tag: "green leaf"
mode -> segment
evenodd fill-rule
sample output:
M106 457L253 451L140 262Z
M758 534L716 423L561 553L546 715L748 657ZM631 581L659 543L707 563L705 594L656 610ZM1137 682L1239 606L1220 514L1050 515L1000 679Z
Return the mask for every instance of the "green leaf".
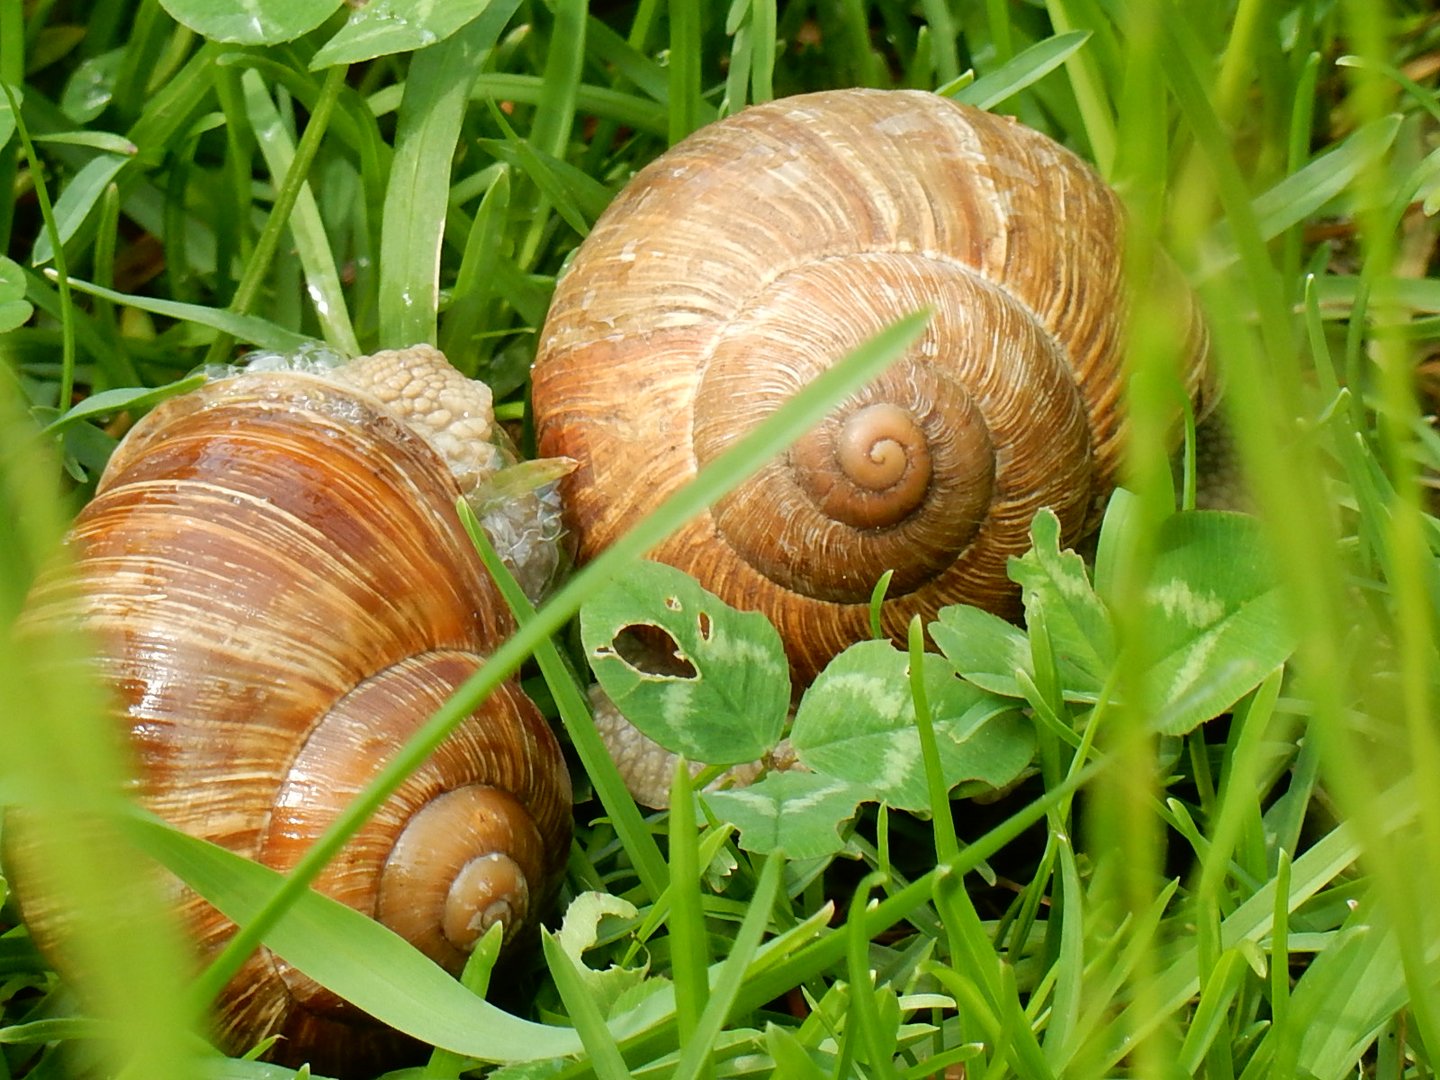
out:
M852 646L830 663L807 692L798 709L790 740L800 760L812 770L865 787L868 798L913 811L930 806L913 703L907 680L908 658L887 641L868 641ZM997 787L1015 778L1029 761L1034 749L1034 732L1005 701L960 681L944 658L926 654L924 677L946 787L951 787L963 780L979 780Z
M1038 81L1063 63L1092 36L1089 30L1076 30L1046 38L1028 48L996 70L959 89L952 95L955 100L983 109L989 109Z
M316 52L309 65L311 70L339 64L359 63L379 57L417 50L447 39L484 12L493 0L372 0L367 4L353 9L346 24Z
M1108 613L1090 585L1083 560L1073 552L1059 549L1059 521L1051 511L1043 508L1032 521L1032 551L1008 564L1010 577L1022 586L1023 601L1028 614L1042 605L1064 688L1094 694L1101 688L1113 664L1115 651L1113 630Z
M216 41L248 45L273 44L291 40L314 29L340 7L343 0L161 0L161 6L178 22L199 34Z
M0 148L5 147L15 130L15 117L8 97L4 92L0 92ZM6 84L17 105L23 102L23 91L17 86Z
M778 633L762 614L736 611L675 568L652 562L639 564L585 604L580 611L581 636L591 667L608 696L635 726L662 746L691 760L714 764L733 764L752 760L771 749L781 734L790 698L788 668ZM655 641L652 654L641 653L647 634Z
M26 323L33 313L33 307L27 302L21 301L0 302L0 333L4 333L17 328Z
M317 344L314 339L292 332L261 318L198 305L123 293L71 277L68 282L72 288L116 303L217 330L238 340L251 343L268 350L284 353L295 352Z
M62 244L77 232L96 205L107 186L131 158L123 155L101 154L83 166L66 187L55 204L54 210L56 225ZM32 256L32 265L40 266L54 257L49 231L43 231L36 240Z
M136 145L123 135L100 131L67 131L34 136L34 141L38 144L61 145L86 147L120 155L131 156L138 152Z
M625 900L607 893L587 892L576 897L567 908L561 928L555 935L555 944L573 963L577 977L584 984L591 999L598 1005L603 1016L613 1015L616 1003L647 981L648 963L632 967L614 963L604 970L593 969L583 960L583 954L598 945L600 921L607 917L629 920L637 918L637 908Z
M1009 622L989 612L966 604L942 608L928 628L931 638L962 678L984 690L1010 697L1020 698L1026 695L1015 673L1023 672L1033 680L1031 648L1026 634Z
M306 291L327 341L343 355L356 356L361 351L349 318L339 274L311 184L307 181L301 183L287 224L306 278ZM295 182L291 175L296 149L291 132L282 118L260 73L251 68L242 73L241 80L246 110L254 135L276 187Z
M765 1045L777 1067L776 1075L801 1080L826 1080L834 1073L821 1067L811 1055L811 1051L788 1029L780 1027L772 1022L767 1024L765 1032Z
M1283 598L1256 519L1240 514L1215 511L1191 511L1174 515L1162 525L1152 583L1147 592L1153 648L1162 658L1149 673L1164 704L1156 729L1169 734L1181 734L1225 711L1285 661L1293 647L1293 635L1285 618Z
M1400 128L1400 116L1387 116L1371 121L1300 170L1287 177L1254 199L1252 206L1261 239L1270 239L1308 218L1352 184L1363 170L1379 159L1391 146ZM1216 226L1213 244L1218 254L1201 272L1203 276L1219 271L1239 257L1228 220Z
M492 0L481 17L450 38L417 53L411 60L397 123L394 153L381 220L379 322L380 345L397 348L420 342L435 343L442 241L449 202L452 166L469 97L469 88L482 57L494 45L520 0Z
M10 259L0 255L0 334L15 329L28 321L33 312L33 307L25 298L27 285L23 268Z
M117 48L96 56L87 58L78 65L67 81L59 102L66 117L76 124L87 124L101 114L112 99L117 75L124 61L126 49ZM5 142L0 135L0 146ZM5 105L0 101L0 111Z
M59 430L79 421L99 416L106 416L126 410L147 408L163 400L195 389L207 380L205 374L197 374L157 388L132 387L116 388L99 392L91 395L48 424L44 429L47 433Z
M866 791L848 782L813 772L773 772L748 787L703 793L700 797L718 818L735 826L740 832L740 847L760 855L780 851L793 860L821 858L845 850L846 844L839 828L854 815L857 805L869 796Z

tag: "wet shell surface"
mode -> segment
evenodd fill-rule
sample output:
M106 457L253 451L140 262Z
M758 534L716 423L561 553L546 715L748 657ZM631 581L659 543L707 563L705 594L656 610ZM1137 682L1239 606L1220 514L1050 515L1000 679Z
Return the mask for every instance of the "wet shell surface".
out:
M387 405L376 393L308 375L270 372L220 380L157 408L126 439L70 535L78 580L51 580L31 596L31 625L80 622L95 635L101 675L114 692L138 762L137 790L147 808L188 831L281 871L289 868L411 735L512 629L508 613L453 509L461 490L435 439L404 420L406 408L465 412L448 390L432 401L420 385L400 393L412 406ZM495 920L514 938L534 923L555 891L567 857L571 824L569 779L556 740L532 703L511 683L495 692L383 806L324 872L316 887L385 923L452 971L458 971L475 940ZM219 1001L216 1028L225 1049L242 1052L269 1035L283 1035L275 1056L331 1074L376 1069L395 1059L401 1040L264 950L253 956ZM176 884L176 895L203 959L222 946L235 928L207 904ZM20 889L28 921L43 933L51 900Z

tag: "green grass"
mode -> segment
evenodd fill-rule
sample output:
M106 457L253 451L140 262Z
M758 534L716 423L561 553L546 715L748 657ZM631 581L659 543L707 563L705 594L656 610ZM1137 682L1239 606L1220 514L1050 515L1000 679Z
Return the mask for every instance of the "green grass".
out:
M317 975L442 1045L425 1076L456 1076L469 1053L565 1059L537 1075L928 1077L963 1062L967 1076L1429 1077L1439 1040L1440 744L1435 725L1440 532L1424 488L1440 466L1430 370L1440 292L1433 280L1436 97L1428 65L1440 27L1420 2L1285 0L998 3L595 3L525 0L435 6L433 41L396 22L367 36L297 2L260 6L278 21L266 41L213 41L232 5L196 0L102 4L0 1L0 80L20 101L0 109L0 627L0 801L51 821L51 871L81 912L71 959L88 977L61 984L0 906L0 1076L68 1076L92 1053L129 1077L284 1075L254 1063L195 1060L194 1022L241 955L261 937ZM1162 294L1136 289L1128 495L1113 505L1094 578L1115 634L1096 692L1078 700L1053 646L1067 631L1051 608L1023 634L1033 665L1017 691L1036 727L1036 771L998 801L947 803L926 724L929 814L862 808L840 860L760 857L723 821L638 811L599 747L562 653L570 616L630 560L795 435L804 417L790 412L532 615L513 597L523 629L395 762L288 883L139 818L118 795L124 761L77 666L84 643L17 640L8 629L121 431L114 416L147 407L199 365L314 338L343 353L432 340L523 418L528 366L556 274L611 195L671 141L748 103L824 86L942 86L1046 131L1093 160L1130 204L1137 284L1156 240L1169 248L1205 303L1237 449L1296 647L1220 721L1156 734L1154 581L1175 503L1164 429L1173 334ZM478 696L533 655L585 774L565 901L595 891L529 961L534 987L510 1019L301 885ZM159 858L247 925L229 953L192 978L141 867ZM840 376L855 379L890 355L883 342ZM843 391L830 386L799 403L814 412Z

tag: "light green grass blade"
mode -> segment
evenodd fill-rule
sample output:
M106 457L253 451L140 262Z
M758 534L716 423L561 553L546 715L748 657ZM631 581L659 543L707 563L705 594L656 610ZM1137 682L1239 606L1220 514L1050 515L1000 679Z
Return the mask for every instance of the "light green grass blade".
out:
M76 234L94 210L107 187L131 159L128 155L105 153L94 158L75 175L56 201L53 209L58 237L63 244ZM32 256L32 265L39 266L51 260L54 255L54 246L47 230L37 238Z
M587 1065L600 1080L629 1080L631 1074L616 1042L587 987L573 966L577 963L557 943L553 934L542 929L542 946L549 969L587 1055Z
M575 87L574 107L576 111L615 121L629 127L662 137L668 132L668 113L664 106L650 99L610 88L581 83ZM503 72L485 72L478 77L472 89L472 97L538 105L545 96L546 86L542 76Z
M307 282L307 293L327 342L345 357L357 356L361 350L350 322L346 301L324 226L309 183L302 182L289 225ZM294 146L266 87L254 69L243 72L241 80L251 125L272 177L285 178L294 160Z
M557 0L553 8L554 20L543 76L543 85L529 133L523 140L513 138L538 157L563 161L574 120L585 52L586 0ZM533 265L545 232L547 212L544 200L539 200L526 216L530 225L519 247L519 264L525 267ZM577 229L583 237L586 229ZM548 200L550 193L542 187ZM514 137L507 129L507 137Z
M492 0L480 17L452 37L413 55L397 122L394 153L382 215L378 319L380 346L394 348L436 341L436 318L439 307L440 256L449 197L452 162L468 102L470 85L482 57L492 47L519 4L519 0Z
M671 144L678 142L701 125L701 72L701 9L698 0L668 0L670 35L667 90L670 113L668 136Z
M308 890L302 893L265 935L266 946L308 975L373 1015L428 1043L483 1060L538 1060L577 1052L581 1045L574 1032L521 1020L480 999L398 936L368 916ZM205 896L230 919L240 924L252 922L282 878L279 873L136 813L135 833L147 852Z
M1084 132L1096 165L1103 177L1113 176L1117 148L1117 134L1114 110L1099 63L1093 55L1082 49L1067 59L1066 65L1075 97L1084 121ZM1092 28L1103 20L1089 0L1047 0L1046 5L1056 32L1063 34Z
M154 297L127 294L76 279L69 279L76 291L103 298L115 303L209 328L236 340L252 343L262 348L280 352L291 352L314 343L314 339L287 330L261 318L195 304L181 303Z
M688 1042L682 1045L682 1053L674 1072L675 1080L690 1080L704 1074L711 1055L767 928L780 886L783 857L774 854L766 861L742 922L731 942L730 953L720 965L709 997Z
M1091 38L1091 31L1079 30L1055 35L1034 44L996 70L981 77L952 94L955 100L983 109L991 109L1038 81L1065 62Z
M670 911L667 921L671 954L671 974L675 989L677 1026L681 1045L687 1047L694 1043L701 1016L709 997L708 972L709 953L702 905L696 812L692 781L686 760L681 756L675 763L670 791L670 814L668 828L670 878L668 892ZM707 1054L696 1063L703 1074Z

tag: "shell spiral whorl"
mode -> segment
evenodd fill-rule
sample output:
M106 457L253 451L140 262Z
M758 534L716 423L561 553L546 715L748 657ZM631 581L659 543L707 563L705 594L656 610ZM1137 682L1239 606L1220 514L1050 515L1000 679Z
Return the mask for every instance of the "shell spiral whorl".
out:
M911 617L962 600L1010 613L1017 603L1005 562L1027 548L1029 521L1041 506L1056 510L1068 543L1093 526L1118 473L1124 429L1120 385L1125 312L1123 219L1119 201L1086 164L1048 138L1014 123L923 92L850 90L798 96L755 107L696 132L637 175L596 224L558 285L535 365L533 398L541 453L577 458L583 465L561 485L580 559L591 557L818 373L893 321L927 305L935 312L924 337L887 371L767 468L651 553L688 571L732 604L764 611L779 627L797 673L807 680L845 645L868 636L869 591L885 569L896 570L881 617L888 632L901 637ZM1193 396L1205 381L1204 330L1188 298L1176 318L1188 347L1182 381Z
M932 468L925 430L915 416L903 407L886 402L878 402L855 409L831 426L801 437L789 456L798 481L825 515L853 526L867 528L893 525L913 512L923 501L931 483Z

